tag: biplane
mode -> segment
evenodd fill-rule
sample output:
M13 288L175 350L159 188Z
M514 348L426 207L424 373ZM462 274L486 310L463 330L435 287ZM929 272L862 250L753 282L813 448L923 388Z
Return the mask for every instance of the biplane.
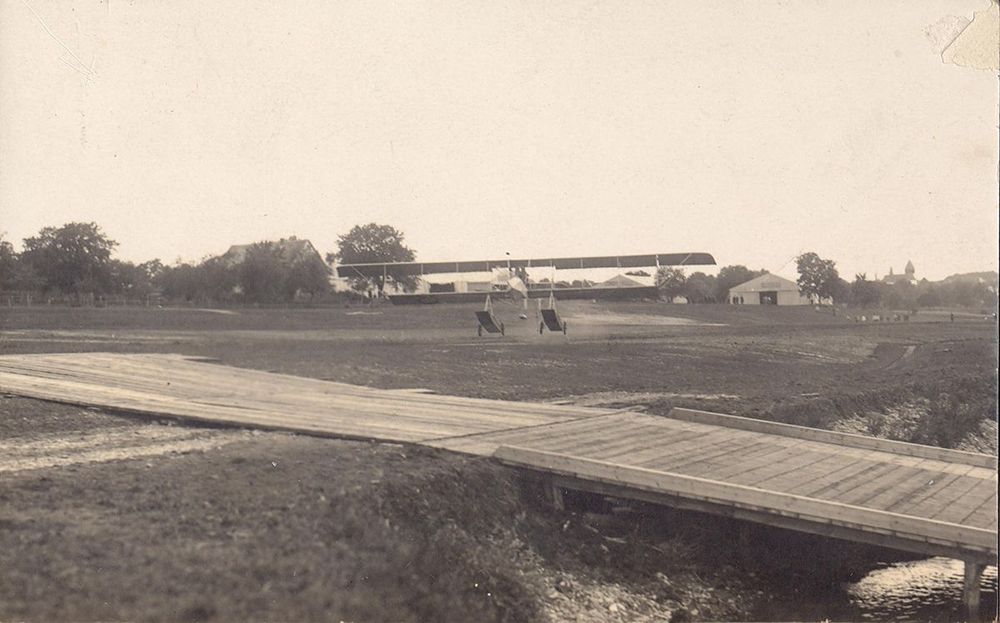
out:
M485 296L521 298L547 298L554 287L559 299L619 299L654 298L658 295L655 286L638 285L599 285L578 287L555 285L554 270L569 270L619 268L628 270L666 266L715 265L715 260L712 254L701 252L632 255L550 258L433 262L404 262L343 264L336 266L336 274L342 278L382 279L384 284L403 278L450 274L493 273L494 277L490 282L468 283L457 281L450 284L429 284L425 291L413 292L388 292L387 296L392 304L426 304L480 300ZM554 272L549 284L531 283L525 279L528 269L546 268Z
M485 298L484 310L476 311L477 333L481 338L486 333L505 335L505 325L494 313L492 297L506 297L523 301L527 310L527 298L541 299L548 295L548 306L543 309L539 300L540 334L547 328L553 332L567 333L567 324L556 309L556 291L561 299L620 299L653 298L657 297L657 288L625 279L597 285L577 287L555 282L555 270L618 269L656 268L666 266L715 265L714 256L703 252L684 253L528 259L514 259L448 262L410 262L342 264L335 268L340 278L360 278L380 281L384 285L396 281L431 275L485 273L492 273L494 278L486 282L454 282L447 284L427 284L426 292L389 292L386 297L394 304L421 304L464 301ZM528 269L546 268L551 271L551 280L534 284L529 281ZM527 315L522 313L519 317L526 320Z

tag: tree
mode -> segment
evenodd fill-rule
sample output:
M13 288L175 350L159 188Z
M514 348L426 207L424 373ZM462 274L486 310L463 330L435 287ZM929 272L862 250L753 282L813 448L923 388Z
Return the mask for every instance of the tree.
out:
M655 282L657 287L668 302L673 302L674 297L681 295L684 291L686 280L687 279L682 269L668 266L663 266L658 268L656 273Z
M329 288L329 272L327 267L318 257L311 257L297 259L290 268L285 286L289 299L293 299L298 292L308 293L311 297L326 292Z
M940 292L938 288L930 287L925 287L921 293L917 296L917 304L921 307L933 307L940 306L942 303Z
M239 284L247 301L258 303L271 303L280 301L288 296L287 284L290 267L284 259L280 246L272 242L259 242L253 244L247 249L245 257L239 268Z
M839 275L836 269L834 261L823 259L813 252L807 252L798 256L796 260L799 276L797 283L802 293L818 302L824 299L832 298L835 292Z
M162 289L165 296L170 299L192 302L203 296L205 289L204 271L201 266L197 266L187 263L179 263L173 266L165 268L157 277L157 283Z
M714 293L716 301L726 301L729 291L734 287L740 285L766 273L766 270L753 271L742 265L729 265L721 268L715 281L715 286Z
M84 223L72 222L58 228L48 227L42 229L37 236L25 239L21 258L41 279L43 289L65 292L105 292L111 287L111 253L117 243L107 237L96 223Z
M412 262L415 257L415 252L403 244L404 237L402 233L391 226L370 223L353 227L348 233L338 237L338 251L334 257L341 263L349 264L357 263ZM358 276L350 278L352 288L363 292L373 286L380 293L384 290L385 280L383 275L378 275L370 279ZM418 278L412 275L406 275L388 268L384 275L407 290L413 290L416 286Z
M873 281L868 281L865 273L860 273L856 275L850 287L850 296L852 305L860 307L878 307L881 303L881 298L882 294L878 284Z
M838 277L835 281L832 287L832 296L835 303L849 303L851 298L850 284L842 278Z
M0 234L0 291L5 290L13 290L16 286L19 258L12 245L9 241L4 240L2 234Z
M890 309L904 309L911 310L916 308L917 304L917 296L916 287L908 281L900 281L891 285L885 284L880 284L882 287L882 304Z
M706 303L715 301L714 294L716 287L716 278L699 271L691 274L687 279L683 291L684 296L692 303Z
M240 284L240 267L232 265L221 257L209 257L196 267L197 272L198 298L222 302L230 302L236 298L237 288Z

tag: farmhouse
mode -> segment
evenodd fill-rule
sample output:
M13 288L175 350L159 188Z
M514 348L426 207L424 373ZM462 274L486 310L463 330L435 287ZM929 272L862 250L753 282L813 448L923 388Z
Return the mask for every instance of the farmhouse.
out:
M812 302L809 297L801 294L797 284L793 281L771 274L767 273L749 281L731 288L728 293L727 302L734 304L763 305L808 305Z
M288 238L283 238L273 243L280 249L282 259L290 264L303 260L317 260L327 266L322 256L310 241L306 239L298 239L295 235ZM230 265L237 265L243 262L251 244L232 245L221 258Z

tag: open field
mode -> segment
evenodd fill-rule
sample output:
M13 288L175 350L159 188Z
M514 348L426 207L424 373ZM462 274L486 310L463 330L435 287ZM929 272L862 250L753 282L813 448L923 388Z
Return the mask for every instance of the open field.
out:
M9 448L0 464L0 619L55 620L232 620L249 618L303 620L559 620L598 610L603 620L652 620L669 616L729 620L752 617L790 577L765 556L748 567L755 575L776 577L771 584L732 567L723 521L665 531L661 516L645 511L623 523L585 513L554 517L517 486L510 472L489 462L410 447L181 426L17 398L0 399L0 447ZM0 308L0 354L85 351L182 353L244 367L387 388L422 387L442 393L515 400L540 399L595 405L639 405L655 413L676 405L995 451L996 326L975 316L919 315L907 323L860 324L809 309L568 302L559 306L569 324L569 335L538 334L533 309L523 322L512 304L497 304L509 336L476 338L472 306L246 310ZM643 527L636 533L619 533L625 525Z

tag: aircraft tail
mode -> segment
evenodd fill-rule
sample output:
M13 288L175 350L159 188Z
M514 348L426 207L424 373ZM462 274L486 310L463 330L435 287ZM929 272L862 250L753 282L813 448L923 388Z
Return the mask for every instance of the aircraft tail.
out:
M526 299L528 295L527 287L520 277L511 277L508 281L509 289L511 296L516 300Z

